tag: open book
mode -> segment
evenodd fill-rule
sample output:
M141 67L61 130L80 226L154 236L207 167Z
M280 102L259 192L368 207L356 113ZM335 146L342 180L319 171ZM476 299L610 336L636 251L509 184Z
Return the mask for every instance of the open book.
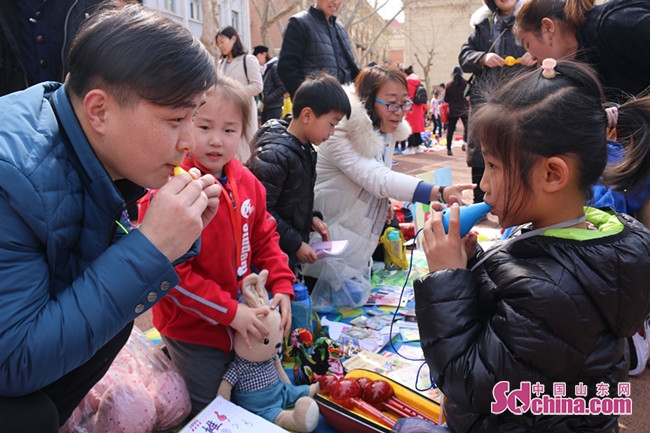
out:
M205 432L219 432L255 433L259 432L272 433L281 433L286 431L278 426L234 404L220 396L218 396L180 431L180 433Z
M314 251L317 255L319 259L328 256L333 256L341 254L348 246L348 240L340 240L338 241L327 241L315 242L310 245Z

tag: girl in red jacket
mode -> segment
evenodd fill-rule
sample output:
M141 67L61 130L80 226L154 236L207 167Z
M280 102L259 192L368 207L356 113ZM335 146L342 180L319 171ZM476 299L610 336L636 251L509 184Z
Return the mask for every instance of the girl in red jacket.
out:
M262 339L270 333L258 318L259 314L268 314L270 307L252 308L238 302L241 280L254 270L269 269L267 287L273 296L270 308L280 308L282 319L281 325L286 333L290 326L294 276L288 265L288 258L280 249L275 219L266 211L265 189L252 173L234 158L240 138L245 135L250 109L249 99L239 84L223 76L213 88L208 91L206 103L200 108L194 122L194 148L187 157L182 167L188 170L195 167L202 173L210 173L221 182L222 190L217 214L203 231L200 240L200 253L175 267L181 280L153 309L153 324L160 332L175 366L185 379L192 401L192 412L190 416L194 416L216 397L217 389L227 366L233 357L232 337L234 329L250 339ZM151 195L142 203L141 214L145 211Z

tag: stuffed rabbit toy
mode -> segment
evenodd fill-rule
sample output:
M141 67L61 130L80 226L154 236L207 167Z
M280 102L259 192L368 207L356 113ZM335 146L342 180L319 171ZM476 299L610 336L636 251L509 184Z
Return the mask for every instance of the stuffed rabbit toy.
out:
M280 362L279 353L282 347L283 335L280 327L281 317L278 310L271 310L269 314L260 318L266 325L270 334L264 341L251 340L251 348L247 347L242 335L235 333L234 340L235 358L230 365L219 387L218 394L246 409L288 430L299 432L313 432L319 421L319 410L313 396L320 391L318 383L310 385L292 385ZM269 306L269 298L265 286L269 271L263 270L258 275L254 274L249 275L244 279L242 287L243 296L250 307Z

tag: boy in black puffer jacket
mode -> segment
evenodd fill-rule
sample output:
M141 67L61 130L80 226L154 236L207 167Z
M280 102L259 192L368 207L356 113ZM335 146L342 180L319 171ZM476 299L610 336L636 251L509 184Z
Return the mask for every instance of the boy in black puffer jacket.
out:
M282 120L272 119L266 122L256 133L251 144L255 150L247 165L266 188L267 196L267 209L276 220L282 250L289 256L289 263L294 272L298 270L300 263L312 263L318 258L308 243L310 231L317 230L325 240L329 240L329 231L320 214L313 209L317 154L312 145L317 146L329 138L334 132L334 128L345 115L349 119L351 110L348 98L337 79L327 74L309 77L298 89L293 98L292 121L288 123Z

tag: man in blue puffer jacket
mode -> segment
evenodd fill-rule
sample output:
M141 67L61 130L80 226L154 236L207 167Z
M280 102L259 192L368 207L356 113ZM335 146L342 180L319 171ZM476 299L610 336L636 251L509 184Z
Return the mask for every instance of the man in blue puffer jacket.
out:
M168 292L179 281L172 264L189 250L216 211L220 190L212 176L184 175L168 178L193 145L191 120L204 99L205 90L215 82L214 60L199 41L178 23L135 4L118 10L105 10L88 20L71 46L67 83L46 82L0 98L0 220L3 226L0 242L0 427L3 432L58 432L84 395L101 378L128 337L135 318ZM119 220L125 208L145 193L144 188L161 188L139 229L129 232Z

